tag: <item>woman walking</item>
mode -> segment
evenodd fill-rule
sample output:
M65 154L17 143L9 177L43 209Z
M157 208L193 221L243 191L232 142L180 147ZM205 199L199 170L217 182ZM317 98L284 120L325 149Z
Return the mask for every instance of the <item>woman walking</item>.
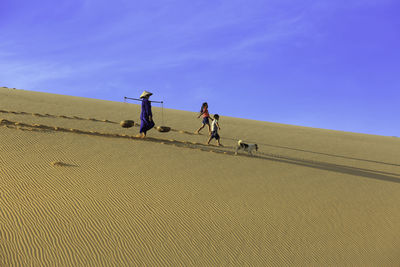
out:
M153 94L144 90L140 98L144 100L142 100L142 106L140 118L141 120L140 130L140 134L139 137L141 138L145 138L146 136L147 131L154 127L155 124L153 120L151 108L151 102L149 101L149 97Z

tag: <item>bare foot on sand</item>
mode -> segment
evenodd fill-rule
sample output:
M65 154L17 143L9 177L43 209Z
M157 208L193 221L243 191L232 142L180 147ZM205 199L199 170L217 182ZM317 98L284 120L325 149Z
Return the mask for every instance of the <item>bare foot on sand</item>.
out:
M138 138L142 138L142 139L146 137L147 136L143 133L139 133L141 134L137 134L136 137Z

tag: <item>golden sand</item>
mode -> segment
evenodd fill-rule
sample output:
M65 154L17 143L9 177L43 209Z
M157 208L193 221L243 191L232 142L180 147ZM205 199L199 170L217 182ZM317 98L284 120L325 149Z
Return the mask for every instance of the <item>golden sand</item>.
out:
M165 124L172 129L167 133L150 130L146 139L136 138L140 127L123 128L118 124L124 120L139 121L140 105L0 88L0 266L222 266L400 266L400 138L367 135L301 127L220 116L222 147L204 145L208 138L206 128L198 135L192 134L201 124L195 113L175 110L164 110ZM253 158L242 152L234 157L234 147L238 139L258 143L259 150ZM161 116L161 109L152 107L156 124Z

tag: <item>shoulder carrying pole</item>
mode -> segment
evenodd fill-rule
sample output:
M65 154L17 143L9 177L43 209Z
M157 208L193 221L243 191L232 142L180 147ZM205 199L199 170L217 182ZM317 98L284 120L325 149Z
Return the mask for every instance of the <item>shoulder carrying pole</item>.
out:
M164 123L164 119L163 110L164 109L163 105L163 101L150 101L149 99L149 102L160 103L161 103L162 110L161 108L162 114L162 124ZM143 101L142 99L132 98L124 96L124 103L125 101L125 104L127 99L139 101Z
M125 96L124 98L124 102L126 102L127 99L139 101L144 101L142 99L130 98ZM163 104L163 101L150 101L149 99L149 102L159 103Z

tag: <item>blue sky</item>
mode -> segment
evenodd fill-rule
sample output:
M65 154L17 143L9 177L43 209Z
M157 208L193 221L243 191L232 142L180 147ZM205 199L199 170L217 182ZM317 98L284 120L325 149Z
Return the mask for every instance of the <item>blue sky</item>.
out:
M137 97L144 89L154 93L153 100L165 100L166 107L183 110L198 111L203 101L208 101L210 112L228 116L330 129L393 136L400 136L399 112L398 105L400 98L400 0L321 0L317 1L259 0L230 0L200 1L169 0L151 1L119 0L43 0L39 1L17 0L0 0L0 86L117 101L122 101L124 96Z

